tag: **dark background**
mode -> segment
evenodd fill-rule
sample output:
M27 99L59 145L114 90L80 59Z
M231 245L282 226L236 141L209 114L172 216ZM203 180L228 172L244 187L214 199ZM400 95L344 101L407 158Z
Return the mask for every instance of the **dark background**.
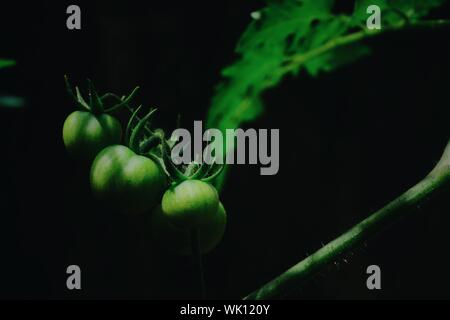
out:
M159 108L158 123L166 129L174 128L178 112L182 115L182 125L190 129L193 120L204 119L222 68L234 60L233 47L250 20L250 12L262 7L259 1L212 1L208 4L195 2L99 2L79 3L82 10L82 31L66 30L66 1L14 2L2 4L0 15L0 57L17 59L18 67L2 70L0 77L0 94L12 94L25 97L27 104L23 109L0 110L1 149L0 154L0 298L194 298L197 290L190 259L171 255L152 242L148 224L148 216L130 217L104 209L93 200L89 190L88 171L67 156L62 143L61 132L64 119L75 107L64 89L63 74L83 88L87 77L92 78L101 92L127 93L138 84L142 89L136 101ZM259 166L234 166L221 196L229 217L226 234L220 246L204 258L209 297L214 298L239 298L254 290L382 206L421 179L437 162L449 136L450 34L448 30L412 31L382 36L369 42L374 54L354 64L315 79L303 74L298 78L285 79L282 84L265 95L267 113L251 127L280 128L281 138L280 170L277 176L259 176ZM286 298L368 299L417 298L450 298L448 230L450 226L450 191L434 199L404 220L383 232L347 257L348 263L341 260ZM370 263L380 265L382 272L382 291L367 291L365 270ZM66 267L75 263L82 268L82 291L66 290ZM432 16L450 18L448 6ZM119 116L124 121L128 115L123 111Z

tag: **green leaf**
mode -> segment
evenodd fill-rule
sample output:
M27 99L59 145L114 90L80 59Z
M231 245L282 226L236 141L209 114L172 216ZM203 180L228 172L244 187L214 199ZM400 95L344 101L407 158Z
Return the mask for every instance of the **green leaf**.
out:
M367 8L371 5L376 5L380 7L381 11L381 18L383 19L386 8L388 8L388 1L386 0L356 0L355 3L355 8L353 14L351 18L351 25L354 26L365 26L366 24L367 19L369 16L367 12Z
M342 66L346 65L359 59L367 55L371 52L369 47L359 43L354 44L335 49L333 53L326 53L315 58L305 64L307 71L313 76L317 76L321 72L330 72Z
M431 10L437 8L445 3L448 0L425 0L427 1L421 0L390 0L389 3L390 7L398 10L402 12L407 16L411 18L420 18L430 13Z
M292 37L291 41L293 45L297 44L300 39L308 33L311 23L315 20L321 20L331 17L331 10L334 0L316 0L312 1L286 1L276 2L261 10L262 21L257 19L251 23L240 39L237 46L236 51L240 53L244 53L249 50L258 50L264 47L278 46L288 40L288 37Z
M239 57L236 62L222 70L223 80L216 88L207 117L207 128L218 128L223 131L240 127L243 123L253 121L263 113L264 107L261 96L265 91L278 85L285 76L305 74L316 76L323 72L330 72L339 67L349 64L366 55L370 52L369 48L360 42L366 38L390 30L399 30L408 25L412 25L432 10L446 1L443 0L356 0L354 12L349 15L337 15L332 12L335 0L285 0L283 1L269 1L266 7L251 14L252 20L240 38L235 50ZM377 4L382 11L382 30L367 30L366 21L369 16L367 6Z
M348 64L369 53L370 53L370 49L362 44L355 44L338 48L320 55L304 63L304 66L309 74L316 77L320 72L330 72L339 67ZM315 28L311 30L309 37L305 41L305 43L297 50L300 52L307 52L324 44L332 39L343 35L347 31L349 22L348 17L340 16L320 22Z
M361 25L365 25L368 16L367 11L367 7L371 5L376 5L380 7L381 11L381 15L382 27L391 26L404 22L405 18L414 20L415 19L420 18L426 15L433 9L438 7L448 0L357 0L355 3L355 10L352 17L352 25L356 26Z
M382 28L387 28L406 23L405 19L417 19L425 15L432 9L442 4L446 0L356 0L353 15L333 15L332 10L335 0L285 0L283 1L269 1L266 7L252 14L253 19L238 41L236 51L240 57L234 64L223 69L222 74L224 78L223 82L217 86L207 118L207 127L216 127L222 129L239 127L243 123L256 119L263 111L261 95L264 91L275 86L288 74L298 75L302 69L315 76L322 72L329 72L340 66L346 65L368 54L369 48L361 44L351 43L347 46L343 45L329 46L329 49L319 51L322 47L346 36L366 31L365 24L368 17L367 6L375 4L381 7L382 13Z
M0 107L13 108L20 108L24 107L25 103L24 99L22 97L10 96L0 96Z
M22 97L10 96L0 96L0 107L11 108L20 108L24 106L25 105L25 101ZM16 63L14 60L10 60L0 59L0 69L10 67L15 65Z
M0 69L3 68L14 66L17 63L13 60L6 60L0 59Z

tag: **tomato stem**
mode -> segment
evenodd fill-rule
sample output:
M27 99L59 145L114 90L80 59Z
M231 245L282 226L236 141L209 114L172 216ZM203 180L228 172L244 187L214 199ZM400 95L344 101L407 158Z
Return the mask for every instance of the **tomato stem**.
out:
M306 258L295 265L279 276L253 292L244 298L249 300L270 299L278 298L286 295L292 290L302 284L321 269L335 261L345 253L361 244L387 226L407 215L415 211L417 207L449 186L450 178L450 140L449 140L440 160L431 172L422 180L397 198L356 225Z
M121 98L116 95L112 93L108 93L101 97L102 101L103 100L108 97L111 97L117 100L119 103L105 110L106 113L109 113L125 107L131 111L132 111L129 105L130 101L133 99L140 87L138 86L133 89L133 90L128 97L125 96Z
M140 143L139 148L139 154L147 154L151 149L155 147L160 143L160 138L155 135L153 135Z
M113 93L107 93L102 96L101 99L104 100L108 98L112 98L119 102L118 104L112 107L107 109L105 112L110 113L108 112L116 111L118 108L123 106L133 114L137 110L130 107L129 102L133 96L134 98L135 93L141 87L136 87L130 95L129 94L128 98L124 97L126 96L120 97ZM153 134L153 131L146 125L145 124L145 129L148 134ZM139 116L138 117L136 113L135 118L138 122L139 121L141 120Z

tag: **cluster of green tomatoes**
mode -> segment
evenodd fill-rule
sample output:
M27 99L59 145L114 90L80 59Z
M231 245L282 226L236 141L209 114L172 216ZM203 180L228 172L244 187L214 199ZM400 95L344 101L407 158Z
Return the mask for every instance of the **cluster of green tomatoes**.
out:
M63 138L65 147L73 157L91 165L90 174L90 183L93 195L106 206L121 212L133 214L152 213L152 233L155 239L172 251L182 254L188 254L192 252L191 234L196 234L196 246L201 254L207 253L219 243L224 234L227 217L217 191L210 182L221 173L222 166L215 164L209 165L193 162L188 165L176 165L171 161L170 154L174 141L166 140L163 129L151 129L151 119L156 109L152 109L143 118L138 117L142 106L134 109L130 107L130 102L135 95L138 88L134 89L130 95L121 97L111 93L100 96L89 80L89 101L85 100L76 86L74 92L66 77L66 83L69 94L73 96L80 109L72 113L66 118L63 128ZM120 122L109 113L126 107L132 114L129 120L124 135ZM105 108L106 102L114 102L111 107Z

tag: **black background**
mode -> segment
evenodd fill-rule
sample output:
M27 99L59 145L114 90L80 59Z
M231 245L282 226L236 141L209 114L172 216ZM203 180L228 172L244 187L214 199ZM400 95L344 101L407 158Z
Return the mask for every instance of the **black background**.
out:
M63 75L68 73L73 83L83 86L87 77L92 78L101 92L109 91L125 94L138 84L142 89L137 100L148 106L157 106L159 125L172 129L180 112L184 127L191 128L193 120L204 119L222 68L234 60L233 47L250 20L249 14L263 5L259 1L171 2L74 2L82 8L82 31L66 30L66 9L70 2L36 1L32 3L17 1L3 4L0 10L0 57L17 59L18 67L2 70L0 94L13 94L26 97L26 108L18 110L0 110L1 149L0 206L0 298L194 298L196 294L190 259L170 255L152 242L148 226L148 216L130 217L106 210L93 200L89 190L88 171L67 156L62 143L61 132L64 119L75 108L64 88ZM419 181L436 163L448 139L450 50L448 30L412 31L386 35L369 41L374 54L356 63L315 79L303 74L298 78L285 79L280 86L264 95L267 111L258 122L248 125L257 128L280 128L281 141L280 170L277 176L259 176L259 166L237 166L232 168L221 197L229 216L227 231L222 244L205 258L206 278L210 298L240 298L271 279ZM292 292L287 298L367 299L418 298L449 298L449 193L445 193L368 242L351 256L326 270L301 289ZM66 290L66 266L76 264L82 268L82 291ZM382 291L369 291L366 287L366 266L378 264L382 271ZM433 13L434 17L450 18L447 6ZM124 112L120 116L124 121L128 115Z

